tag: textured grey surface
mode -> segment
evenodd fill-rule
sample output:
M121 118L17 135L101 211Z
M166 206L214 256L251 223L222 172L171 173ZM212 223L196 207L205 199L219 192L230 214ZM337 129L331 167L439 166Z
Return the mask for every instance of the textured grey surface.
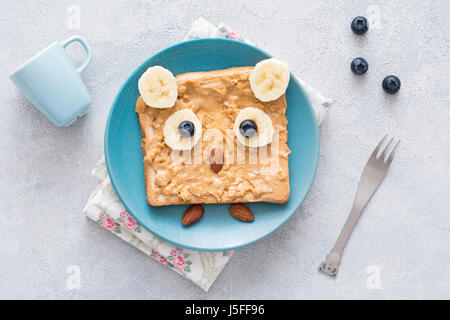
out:
M450 42L450 1L403 0L374 2L360 1L251 1L79 1L18 1L3 3L0 13L0 71L2 85L0 89L0 187L1 193L0 298L201 298L275 298L450 298L450 202L449 198ZM81 210L96 182L89 173L103 152L103 134L108 110L121 84L136 67L154 53L183 39L189 25L200 15L214 23L224 22L261 47L289 63L295 73L336 101L321 129L321 151L318 172L311 190L299 211L278 231L257 244L237 251L208 294L85 218ZM74 34L83 35L93 47L93 60L82 76L93 98L90 113L69 128L56 128L35 111L9 80L8 74L54 40L62 40ZM360 174L370 152L386 132L402 139L401 147L386 179L363 214L347 246L338 278L333 280L317 273L316 268L331 248L351 208ZM356 14L368 15L380 17L366 36L358 37L351 33L349 23ZM381 89L381 80L388 74L397 74L403 83L400 95L389 97ZM370 62L370 71L363 77L354 77L348 65L355 56L363 56ZM81 272L81 289L69 290L66 286L68 265L79 265ZM80 30L67 29L68 8L72 4L81 9ZM380 288L369 289L374 276L372 267L379 271ZM82 49L74 47L70 52L77 64L82 60Z

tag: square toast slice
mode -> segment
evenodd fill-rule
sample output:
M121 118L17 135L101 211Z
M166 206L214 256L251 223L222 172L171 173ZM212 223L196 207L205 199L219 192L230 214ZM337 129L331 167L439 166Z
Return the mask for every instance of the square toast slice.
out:
M178 95L175 106L165 109L157 109L146 105L141 97L137 98L136 106L142 133L142 146L147 200L150 205L157 206L181 204L266 202L281 203L288 201L290 193L288 159L290 151L287 145L286 97L283 95L275 101L261 102L254 95L250 87L249 77L253 67L241 67L207 72L194 72L177 75ZM237 115L243 108L252 107L260 109L270 116L275 133L272 142L267 147L251 148L241 145L233 134L233 126ZM202 123L203 137L191 152L181 152L173 150L165 144L163 130L166 119L175 112L184 109L191 109ZM216 174L211 168L209 157L212 149L219 146L223 151L225 159L222 169ZM211 131L218 134L207 135Z

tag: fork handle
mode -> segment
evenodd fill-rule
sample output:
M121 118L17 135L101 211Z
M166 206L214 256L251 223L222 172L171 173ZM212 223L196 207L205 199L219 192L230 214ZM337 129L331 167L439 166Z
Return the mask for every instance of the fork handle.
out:
M343 252L347 242L365 206L357 206L358 201L355 201L355 203L337 240L333 248L326 258L319 267L319 271L323 272L329 275L334 277L336 276Z
M350 214L347 219L343 228L331 252L338 255L340 260L343 253L344 249L353 230L364 208L365 207L357 206L355 202Z

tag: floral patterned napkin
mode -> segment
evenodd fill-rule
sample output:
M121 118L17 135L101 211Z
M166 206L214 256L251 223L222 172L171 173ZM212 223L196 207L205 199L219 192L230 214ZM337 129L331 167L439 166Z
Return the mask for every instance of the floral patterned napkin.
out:
M100 182L89 198L83 210L87 217L91 219L101 226L132 245L159 262L192 281L206 291L208 290L232 255L233 251L217 252L208 252L194 251L176 247L156 237L136 222L124 207L117 196L109 178L103 157L97 164L92 173ZM228 38L248 42L234 31L222 24L216 27L202 18L195 21L187 35L186 39L193 39L211 37L217 37ZM328 109L332 105L332 100L323 96L299 79L313 106L319 125L323 120Z
M232 254L232 251L220 252L202 252L189 250L176 247L158 238L149 232L138 223L128 212L124 207L116 194L108 175L104 159L102 158L91 173L99 180L99 184L89 198L83 210L87 217L95 221L97 224L111 232L166 266L189 279L206 291L207 291L228 261Z

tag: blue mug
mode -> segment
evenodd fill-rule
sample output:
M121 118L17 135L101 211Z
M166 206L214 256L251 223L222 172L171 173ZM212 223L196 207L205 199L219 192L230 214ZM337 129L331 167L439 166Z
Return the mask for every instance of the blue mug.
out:
M80 73L84 71L88 65L91 59L91 52L90 48L84 39L78 36L74 36L62 42L56 42L51 45L32 58L9 77L33 105L48 119L54 124L59 127L69 125L87 112L91 99L89 94L81 78ZM76 41L80 43L84 48L86 52L86 59L77 69L73 64L65 52L65 48L71 43Z

